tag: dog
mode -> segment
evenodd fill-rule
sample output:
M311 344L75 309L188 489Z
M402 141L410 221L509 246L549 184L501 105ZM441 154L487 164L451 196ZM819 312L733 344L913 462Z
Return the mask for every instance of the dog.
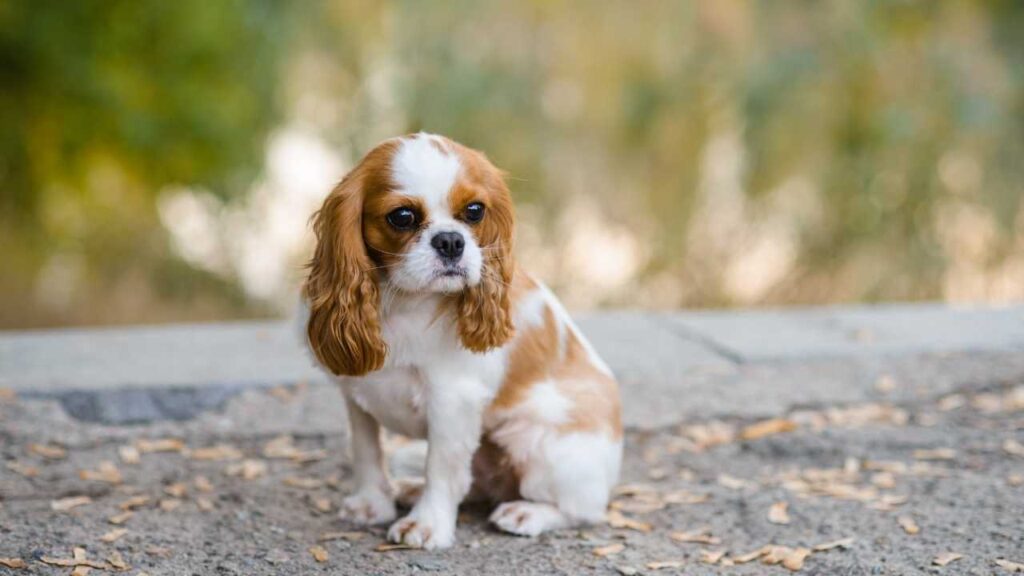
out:
M354 490L341 504L341 518L358 524L390 524L389 541L427 549L444 549L454 544L458 506L464 501L488 501L497 505L489 519L501 531L531 537L549 530L602 521L621 465L623 435L618 385L612 372L584 337L552 292L517 266L513 253L514 207L503 174L483 153L438 135L421 133L383 141L368 153L330 193L312 219L316 242L303 289L308 344L319 365L339 383L347 404L351 432ZM396 492L388 477L380 437L381 425L402 435L427 439L425 480L408 515L396 521Z

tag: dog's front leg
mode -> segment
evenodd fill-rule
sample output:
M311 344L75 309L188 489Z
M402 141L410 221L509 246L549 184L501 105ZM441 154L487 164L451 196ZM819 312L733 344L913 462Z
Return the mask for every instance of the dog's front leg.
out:
M489 397L482 380L469 374L441 370L425 373L429 394L427 402L428 422L428 451L426 467L426 481L421 498L407 516L394 523L389 530L388 537L391 541L428 549L447 548L454 543L458 507L471 485L471 460L480 440L482 412Z
M340 508L339 517L345 520L363 524L382 524L394 520L396 513L391 486L387 475L384 457L380 442L380 426L376 419L362 408L350 394L345 393L350 425L355 491L344 499Z

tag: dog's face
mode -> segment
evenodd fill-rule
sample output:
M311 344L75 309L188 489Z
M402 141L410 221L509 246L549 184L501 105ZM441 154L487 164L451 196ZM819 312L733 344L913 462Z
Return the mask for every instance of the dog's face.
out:
M361 375L381 367L387 352L379 331L379 285L410 293L442 293L452 297L462 344L473 351L485 351L505 343L512 334L507 288L513 271L512 255L513 213L510 195L499 170L481 153L436 135L420 134L386 141L372 150L330 194L313 222L318 241L305 288L311 312L308 328L310 343L323 364L338 374Z

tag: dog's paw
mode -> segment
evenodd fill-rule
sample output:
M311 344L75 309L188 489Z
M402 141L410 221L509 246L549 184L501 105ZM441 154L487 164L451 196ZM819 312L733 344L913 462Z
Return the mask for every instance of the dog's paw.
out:
M414 508L410 514L394 523L389 529L388 538L391 542L429 550L449 548L454 544L455 534L455 520L453 515L435 512L418 508Z
M564 514L554 506L549 504L521 500L504 503L497 507L490 517L490 522L503 531L516 535L533 537L549 530L565 527L569 524Z
M397 516L395 504L391 497L379 490L367 490L358 492L343 499L338 514L339 518L345 521L363 525L370 525L381 524L393 521Z

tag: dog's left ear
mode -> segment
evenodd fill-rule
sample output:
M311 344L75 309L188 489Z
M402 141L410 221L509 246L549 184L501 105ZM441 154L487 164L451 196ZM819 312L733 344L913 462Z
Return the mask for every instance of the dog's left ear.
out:
M487 184L490 190L486 219L479 225L487 227L481 234L484 259L480 283L464 291L459 302L458 330L463 346L475 352L483 352L502 346L512 338L514 331L511 309L510 288L515 268L513 253L514 225L514 212L509 191L500 172L482 154L476 153L488 166L490 174Z

